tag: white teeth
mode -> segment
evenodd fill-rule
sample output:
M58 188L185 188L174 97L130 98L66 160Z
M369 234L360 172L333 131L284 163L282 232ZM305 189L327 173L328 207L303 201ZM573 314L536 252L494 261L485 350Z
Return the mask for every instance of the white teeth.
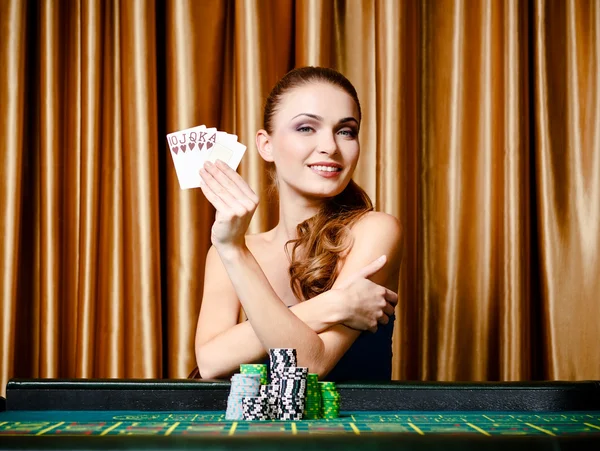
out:
M319 171L330 172L337 172L341 170L341 168L332 167L328 166L321 166L315 165L310 167L312 168Z

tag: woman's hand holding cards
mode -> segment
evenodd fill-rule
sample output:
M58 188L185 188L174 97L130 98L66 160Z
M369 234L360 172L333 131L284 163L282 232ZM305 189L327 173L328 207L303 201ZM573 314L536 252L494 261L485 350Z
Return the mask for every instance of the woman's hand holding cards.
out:
M238 173L218 159L214 165L208 160L200 170L200 176L202 180L201 188L208 201L213 205L216 210L215 220L211 232L211 241L220 254L230 248L240 248L245 246L245 234L254 213L258 205L259 198Z

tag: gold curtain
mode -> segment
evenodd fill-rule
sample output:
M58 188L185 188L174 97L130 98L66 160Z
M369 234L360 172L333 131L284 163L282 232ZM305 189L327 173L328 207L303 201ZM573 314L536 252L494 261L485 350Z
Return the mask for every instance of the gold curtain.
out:
M249 232L266 230L277 222L275 204L266 198L267 177L254 145L254 133L262 124L262 102L275 81L291 68L307 64L332 66L344 72L357 87L364 113L361 135L362 155L355 177L381 210L397 216L404 224L405 242L394 343L394 379L461 380L600 379L600 256L600 1L437 0L420 2L387 0L69 0L1 0L0 5L0 132L2 160L0 167L0 287L0 386L12 377L186 377L194 365L193 339L213 212L199 190L180 191L166 143L166 133L203 123L238 135L249 148L239 171L262 198Z

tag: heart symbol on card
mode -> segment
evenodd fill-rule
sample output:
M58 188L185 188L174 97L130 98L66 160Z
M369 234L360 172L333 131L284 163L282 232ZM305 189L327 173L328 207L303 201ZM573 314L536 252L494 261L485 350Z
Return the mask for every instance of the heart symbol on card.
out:
M178 146L174 146L171 148L171 152L172 150L176 156L178 154L178 150L179 150Z
M186 149L186 147L187 146L183 145L181 147L180 145L180 150L185 153Z
M201 151L205 143L204 142L200 142L198 146L200 151Z
M190 150L191 150L195 147L195 143L189 143L188 145Z
M209 142L206 143L207 149L210 149L213 145L213 143Z

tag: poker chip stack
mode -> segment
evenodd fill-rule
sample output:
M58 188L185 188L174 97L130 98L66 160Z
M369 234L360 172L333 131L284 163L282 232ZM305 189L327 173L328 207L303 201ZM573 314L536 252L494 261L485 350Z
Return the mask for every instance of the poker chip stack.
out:
M298 421L304 419L335 418L339 417L339 396L333 382L319 382L317 373L308 374L308 368L302 367L297 367L297 357L295 349L278 348L269 350L269 368L270 382L267 376L267 365L259 364L241 364L239 373L234 375L231 379L231 388L227 405L226 420L271 420Z
M271 385L274 394L278 392L277 419L284 420L301 420L303 417L307 384L308 368L301 367L297 367L297 355L295 349L277 348L269 349Z
M274 348L269 350L269 355L270 359L269 366L269 372L271 380L271 384L278 385L282 376L284 367L297 367L297 356L296 349L280 348Z
M231 387L228 399L225 418L228 420L240 420L244 419L244 398L254 398L259 394L260 386L260 374L234 374L231 379Z
M270 384L268 385L262 385L260 389L260 396L266 399L267 403L266 412L269 419L274 420L278 419L279 412L280 400L279 387Z
M268 398L264 396L258 396L256 397L244 397L242 400L243 420L270 420L271 418L269 414Z
M282 420L291 420L295 421L302 420L305 406L305 400L307 388L307 382L308 368L302 367L285 367L280 382L280 406L278 418Z
M260 374L260 382L261 386L268 384L268 380L267 365L265 364L241 364L240 367L240 374Z
M331 419L338 418L339 416L340 396L336 389L335 382L318 382L320 387L322 402L322 418L327 419Z
M309 373L307 377L307 385L306 400L304 414L304 419L319 419L321 416L321 393L318 381L318 375L313 373Z

